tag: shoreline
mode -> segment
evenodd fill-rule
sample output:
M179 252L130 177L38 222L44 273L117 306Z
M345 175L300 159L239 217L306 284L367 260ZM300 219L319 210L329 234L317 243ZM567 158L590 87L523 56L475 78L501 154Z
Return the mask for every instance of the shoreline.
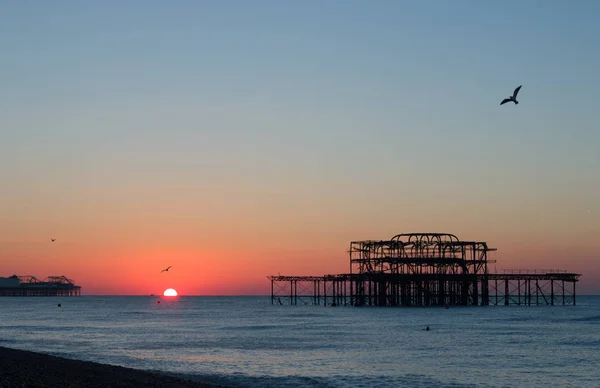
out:
M25 387L47 388L58 387L73 388L136 387L191 388L213 388L222 386L190 380L159 373L106 364L71 359L34 352L3 347L0 346L0 388Z

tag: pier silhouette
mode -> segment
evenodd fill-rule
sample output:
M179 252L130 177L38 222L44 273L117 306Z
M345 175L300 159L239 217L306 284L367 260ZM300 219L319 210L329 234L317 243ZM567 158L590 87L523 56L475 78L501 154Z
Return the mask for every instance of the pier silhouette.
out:
M349 251L350 273L318 276L267 276L271 281L271 303L284 301L291 305L297 305L299 300L305 304L332 306L350 305L355 306L440 306L446 308L451 306L524 305L576 305L576 283L581 275L561 270L506 270L501 273L489 273L488 265L496 261L488 259L488 253L497 249L488 247L486 242L461 241L455 235L443 233L411 233L395 235L391 240L368 240L351 242Z
M50 276L41 281L32 275L22 276L13 275L7 278L0 278L0 296L80 296L81 287L75 284L73 280L63 276Z

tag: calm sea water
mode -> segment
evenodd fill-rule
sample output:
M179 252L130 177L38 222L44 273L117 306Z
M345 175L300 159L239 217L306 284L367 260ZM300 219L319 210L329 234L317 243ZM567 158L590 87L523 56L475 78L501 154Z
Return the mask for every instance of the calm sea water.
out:
M103 297L84 296L67 298L0 298L0 345L72 358L177 374L200 380L233 386L391 387L600 387L600 297L578 296L577 306L501 306L450 308L396 308L300 306L271 306L269 297L179 297L175 299L160 297Z

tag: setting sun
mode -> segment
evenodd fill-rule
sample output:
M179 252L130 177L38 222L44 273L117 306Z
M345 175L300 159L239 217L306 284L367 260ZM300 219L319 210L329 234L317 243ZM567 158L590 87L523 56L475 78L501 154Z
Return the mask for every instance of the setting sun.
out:
M176 296L178 295L176 290L171 288L168 289L164 291L164 296Z

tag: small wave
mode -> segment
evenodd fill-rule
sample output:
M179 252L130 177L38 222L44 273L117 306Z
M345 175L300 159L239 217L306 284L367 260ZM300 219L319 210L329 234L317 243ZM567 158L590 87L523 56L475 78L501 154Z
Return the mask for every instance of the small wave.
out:
M6 326L2 326L2 329L12 329L20 331L28 330L35 331L61 332L64 331L73 331L79 329L78 327L62 326L52 326L30 325L32 326L24 325L8 325Z
M595 348L600 347L600 340L590 340L583 339L579 340L566 340L558 342L556 343L558 344L568 346L572 346L586 348Z
M267 330L277 328L277 326L275 325L253 325L251 326L228 326L220 328L220 330L224 330L227 331L231 330L242 331L250 331Z
M600 322L600 315L596 316L593 316L577 318L572 319L572 321L583 322Z
M148 311L125 311L120 313L122 314L120 315L130 316L149 315L153 313L154 312Z
M289 316L295 319L296 318L318 318L327 316L326 314L303 312L301 312L297 313L295 312L289 315Z
M527 316L523 315L525 316L511 316L499 318L497 317L491 318L486 321L491 322L495 322L500 321L516 323L519 322L524 322L539 321L541 317L533 316Z
M437 388L477 388L477 385L454 382L443 382L424 375L411 374L403 376L388 377L384 376L299 376L295 375L285 376L252 376L241 374L224 375L212 374L188 374L168 373L157 371L157 372L191 380L229 387L315 387L330 388L354 387L359 388L382 387L388 387L392 386L396 387Z

